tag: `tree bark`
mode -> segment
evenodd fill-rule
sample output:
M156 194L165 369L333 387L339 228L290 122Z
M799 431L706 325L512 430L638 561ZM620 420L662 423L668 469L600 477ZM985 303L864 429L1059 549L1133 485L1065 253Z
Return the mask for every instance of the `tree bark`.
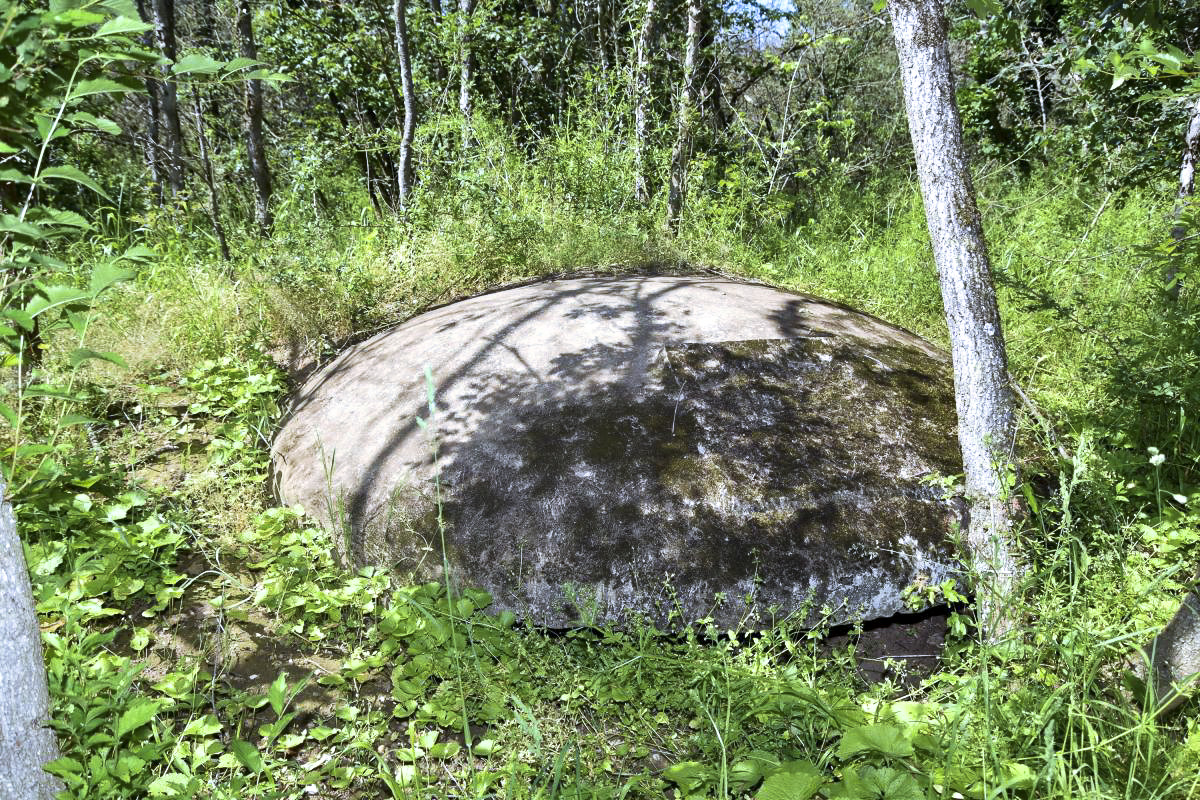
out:
M247 137L247 152L255 187L255 220L261 236L269 236L273 225L273 215L270 208L270 201L272 190L270 171L266 156L263 132L263 86L261 80L251 79L245 83L245 117ZM257 61L257 49L253 31L251 1L247 0L237 0L237 28L241 57Z
M605 0L596 0L596 50L602 72L608 72L610 68L609 49Z
M647 157L649 146L649 122L650 86L649 63L655 28L655 0L646 0L642 22L637 42L634 81L635 102L634 109L634 170L634 195L637 202L644 205L650 201L650 191L647 174L648 170Z
M723 114L720 104L722 93L720 87L720 72L716 52L718 22L713 18L720 8L710 4L703 6L699 24L696 89L699 113L705 119L719 125L723 125Z
M34 800L51 800L63 787L58 779L43 771L41 766L60 757L54 733L45 726L50 714L50 701L42 652L40 633L29 576L21 543L16 534L16 521L10 504L3 498L5 487L0 480L0 666L0 797Z
M162 206L164 191L164 179L159 151L159 119L160 115L159 96L159 82L147 76L145 80L146 92L146 133L144 141L144 154L154 187L153 194L156 205ZM152 24L153 15L147 10L145 0L138 0L137 8L141 21ZM149 49L155 46L155 33L151 29L141 36L142 44Z
M459 21L460 70L459 109L462 120L463 130L462 142L465 150L470 147L473 137L472 121L473 109L472 87L474 68L473 39L470 29L477 0L459 0Z
M209 152L202 109L202 103L199 91L197 91L193 99L194 103L194 112L197 136L205 182L209 190L210 198L210 218L214 233L217 239L223 260L229 262L231 257L223 225L221 221L219 195L215 178L215 174Z
M377 152L382 176L381 187L387 187L398 186L399 180L397 165L386 148L380 147ZM371 138L383 138L384 131L383 126L378 116L370 105L363 105L362 110L367 122L371 127ZM397 104L396 108L397 120L402 120L403 104L398 94L394 99ZM390 190L386 196L391 197Z
M1009 493L1015 477L1015 403L1008 383L1006 353L987 249L962 140L962 126L956 103L947 42L947 24L940 0L891 0L889 6L900 64L911 137L951 341L959 436L970 516L967 534L968 557L979 582L976 589L980 625L986 636L996 639L1005 634L1013 622L1011 605L1020 573L1012 544L1017 515Z
M1147 650L1150 666L1150 676L1156 699L1170 708L1176 707L1188 697L1182 689L1189 679L1200 673L1200 573L1192 578L1192 588L1184 598L1175 616L1157 636ZM1184 139L1184 147L1179 176L1178 200L1174 213L1176 221L1171 230L1172 239L1178 244L1188 235L1188 227L1179 220L1185 203L1194 195L1196 162L1200 157L1200 97L1192 103ZM1169 296L1178 300L1180 283L1173 259L1166 276Z
M355 154L366 183L370 199L376 215L381 214L381 208L371 176L370 163L366 152L355 146ZM349 120L339 98L334 89L329 89L327 96L344 132L348 137L352 136Z
M413 179L412 154L416 112L415 105L415 92L413 83L406 17L406 0L394 0L395 33L398 59L400 63L402 91L404 106L404 117L397 172L398 190L398 206L401 211L406 209L411 194Z
M1191 197L1194 192L1195 172L1197 160L1200 156L1200 98L1197 98L1193 104L1190 112L1188 126L1185 134L1184 149L1179 179L1179 197Z
M164 147L166 152L168 185L172 194L183 192L185 185L183 135L178 106L177 87L171 72L171 64L162 67L163 79L160 84L161 91L159 97L163 126ZM176 61L177 55L175 32L175 15L174 0L153 0L156 42L163 56L172 64Z
M673 233L678 231L686 195L686 179L692 139L692 130L696 114L695 91L695 74L700 30L701 0L688 0L688 22L684 66L679 98L677 132L672 154L668 188L667 227Z
M1192 105L1185 134L1183 153L1179 176L1178 200L1173 213L1175 221L1171 230L1171 236L1177 247L1188 236L1188 227L1180 221L1184 205L1194 193L1196 163L1200 155L1200 97ZM1169 296L1173 299L1178 299L1181 281L1178 277L1176 266L1177 254L1172 260L1165 276Z

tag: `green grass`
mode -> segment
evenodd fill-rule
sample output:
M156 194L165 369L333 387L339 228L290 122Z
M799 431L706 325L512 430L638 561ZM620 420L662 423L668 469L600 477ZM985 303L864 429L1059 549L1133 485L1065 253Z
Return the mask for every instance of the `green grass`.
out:
M777 222L788 214L749 169L695 195L680 238L661 232L661 208L628 205L628 155L603 128L582 115L529 156L495 130L482 129L479 156L434 171L435 152L422 154L429 182L407 220L374 217L349 182L338 184L339 214L326 220L301 200L285 202L271 241L233 231L234 261L221 263L198 220L154 214L119 234L142 237L160 253L156 263L107 295L89 346L123 353L131 367L89 366L81 373L94 423L61 429L54 470L19 458L13 484L31 555L64 760L56 766L74 797L301 797L310 785L322 797L749 797L909 797L1200 798L1200 735L1192 707L1166 717L1139 703L1124 682L1133 651L1164 621L1200 553L1196 435L1195 291L1170 304L1160 287L1166 202L1147 188L1105 197L1063 173L982 176L980 186L1014 373L1042 411L1024 422L1033 516L1025 542L1032 569L1016 636L996 646L982 643L964 622L939 671L917 688L860 682L850 652L825 655L814 633L786 625L758 634L696 627L669 636L645 627L548 634L489 611L481 593L449 597L444 585L404 586L376 570L347 571L333 560L330 540L292 510L275 508L266 486L266 451L287 376L355 339L428 308L499 284L557 272L712 267L846 302L944 344L945 330L918 194L902 179L861 192L831 188L820 215L792 232ZM27 437L50 436L56 416L32 407ZM106 244L99 240L70 254L82 269ZM65 370L62 353L52 349L45 368ZM1146 447L1160 447L1167 460L1152 466Z

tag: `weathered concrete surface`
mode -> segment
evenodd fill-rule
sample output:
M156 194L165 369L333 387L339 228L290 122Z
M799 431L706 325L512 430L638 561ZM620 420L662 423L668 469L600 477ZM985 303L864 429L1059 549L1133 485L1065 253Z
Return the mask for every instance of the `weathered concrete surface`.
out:
M916 581L938 582L955 573L948 537L955 515L920 478L960 472L948 358L914 335L849 309L767 287L711 277L627 277L550 281L484 295L435 310L345 351L298 390L273 450L278 491L284 502L301 504L328 526L357 563L384 564L423 578L441 574L431 437L415 423L428 412L423 367L430 365L437 388L439 457L447 555L455 581L488 589L498 604L549 626L622 619L632 611L663 620L674 610L688 620L711 616L722 626L829 606L835 621L886 616L902 610L901 590Z

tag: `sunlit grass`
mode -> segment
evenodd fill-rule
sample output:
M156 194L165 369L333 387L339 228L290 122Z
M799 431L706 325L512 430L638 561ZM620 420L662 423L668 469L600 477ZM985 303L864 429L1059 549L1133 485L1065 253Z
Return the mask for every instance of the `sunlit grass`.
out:
M846 657L825 659L804 632L781 628L756 637L698 631L666 638L649 631L579 631L559 637L474 613L446 619L480 639L454 643L463 671L437 675L419 698L461 731L454 707L501 697L479 717L496 755L396 760L395 752L369 753L375 742L414 749L421 733L378 699L409 640L370 627L415 595L375 574L352 575L303 555L323 540L269 505L261 484L240 486L230 465L204 466L206 476L153 501L187 522L188 546L213 570L187 587L183 603L221 597L222 620L235 627L238 604L280 617L276 636L321 661L331 712L343 708L338 735L317 748L340 758L314 778L360 791L382 791L377 769L390 770L400 796L566 796L569 785L605 796L742 797L760 755L812 762L832 782L851 769L899 768L924 781L925 796L950 796L947 786L977 787L976 797L1196 798L1200 796L1200 737L1192 715L1157 716L1124 685L1137 648L1166 617L1200 550L1197 513L1179 502L1173 517L1163 513L1162 490L1200 501L1194 473L1200 451L1190 414L1200 389L1194 346L1194 289L1170 305L1161 290L1154 246L1166 235L1165 204L1147 189L1100 196L1069 175L1047 171L1024 180L996 174L981 181L983 211L993 256L1013 374L1041 410L1025 426L1032 512L1026 543L1031 575L1015 640L993 647L966 634L953 642L942 669L917 690L858 683ZM484 126L478 156L428 180L408 218L376 214L348 180L333 219L300 202L284 209L272 240L235 236L233 263L222 263L189 219L148 219L143 233L162 255L157 265L109 296L93 346L123 352L132 370L90 373L108 383L112 407L153 408L145 384L195 394L177 382L208 357L260 365L256 351L293 370L327 358L344 344L443 303L509 282L565 272L718 269L845 302L945 345L945 325L918 193L903 179L860 191L832 190L821 217L786 226L787 209L762 196L752 172L717 189L697 189L679 239L663 232L660 207L629 206L630 159L603 129L583 118L530 156ZM130 425L155 428L145 439L72 440L90 459L140 459L163 444L211 436L215 421L197 423L177 409ZM903 755L838 755L843 736L868 720L935 737L939 748ZM229 720L248 727L263 723L236 692L221 696ZM296 766L287 750L270 756L278 777ZM438 598L426 589L421 613L436 617ZM344 623L330 597L353 610ZM1161 448L1163 464L1149 462L1149 446ZM82 639L101 617L73 630Z

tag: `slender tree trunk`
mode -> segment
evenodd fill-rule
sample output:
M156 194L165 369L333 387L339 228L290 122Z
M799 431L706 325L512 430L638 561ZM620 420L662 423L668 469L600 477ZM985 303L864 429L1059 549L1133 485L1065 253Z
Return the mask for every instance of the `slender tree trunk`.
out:
M1200 97L1192 105L1185 134L1183 153L1179 176L1178 201L1175 206L1174 213L1175 222L1171 230L1172 238L1177 246L1188 234L1187 226L1180 221L1184 204L1193 196L1197 161L1200 156ZM1174 258L1165 276L1169 295L1174 299L1178 299L1181 281L1178 276Z
M160 86L158 81L148 77L145 81L146 91L146 133L144 141L144 153L154 187L153 193L156 205L162 206L164 192L162 167L159 155L159 118L160 114L159 99ZM152 23L153 15L147 10L145 0L138 0L137 7L142 22ZM155 47L155 33L151 30L141 36L142 45L149 49Z
M367 153L355 147L355 154L364 178L372 205L377 215L381 213L381 208L371 176L370 164ZM339 98L334 90L330 89L327 95L344 132L348 137L352 137L349 120Z
M649 125L650 85L649 64L655 29L655 0L646 0L641 26L636 47L636 60L634 72L634 91L635 95L634 116L634 166L635 170L634 197L639 204L647 204L650 199L650 190L647 175L648 171L647 156L649 145Z
M378 151L378 157L383 175L382 183L391 186L398 186L399 177L396 163L386 148L380 147ZM378 116L370 106L366 105L363 109L367 122L371 127L373 135L382 141L384 130ZM397 108L397 119L402 119L401 115L403 106L401 101Z
M1151 668L1150 677L1157 701L1168 703L1168 707L1175 707L1186 699L1186 694L1176 692L1186 681L1200 673L1200 572L1192 577L1192 587L1173 618L1147 649ZM1196 163L1200 158L1200 96L1192 104L1184 139L1184 145L1179 176L1178 201L1174 210L1175 222L1171 231L1173 240L1179 244L1188 234L1188 227L1179 220L1185 203L1194 195ZM1169 295L1174 299L1178 299L1180 284L1174 262L1166 274Z
M144 151L154 188L153 193L155 205L162 206L164 198L164 178L160 148L159 119L160 115L159 92L160 84L156 81L146 79L146 118L147 128L144 147Z
M164 78L160 84L161 90L159 98L163 124L164 147L166 152L168 184L172 195L184 191L185 182L183 135L178 106L177 87L168 64L162 68ZM172 64L176 61L177 55L174 20L175 16L174 0L153 0L155 32L158 47L163 56Z
M1185 143L1179 179L1179 197L1190 197L1194 194L1195 173L1197 160L1200 159L1200 96L1193 103L1190 113L1188 125L1185 135Z
M470 30L477 0L459 0L460 50L460 68L459 109L462 120L463 130L462 140L464 149L470 148L473 137L473 129L472 125L473 109L472 86L474 78L474 66L473 37Z
M1007 376L1006 353L987 249L962 140L962 126L956 103L947 44L947 25L941 0L890 0L889 5L901 70L909 126L951 341L959 435L970 515L967 537L968 555L981 583L976 587L980 623L986 635L998 639L1013 623L1011 606L1020 572L1012 544L1017 511L1009 494L1015 474L1015 407Z
M686 195L686 180L692 140L692 131L696 114L695 91L695 75L700 28L701 0L688 0L688 23L684 67L679 96L677 133L672 153L669 180L667 219L667 227L673 233L678 231Z
M404 116L398 168L398 204L402 211L406 208L411 194L413 179L412 154L416 118L415 95L412 74L409 41L406 19L406 0L394 0L395 34L398 58L401 71L402 90L404 105Z
M41 766L60 757L54 733L45 727L50 715L50 703L39 628L29 576L21 543L17 537L15 516L4 495L4 484L0 479L0 666L0 797L33 800L51 800L63 788L58 779L43 771Z
M269 236L273 223L270 201L272 191L270 171L266 156L263 132L263 87L261 79L250 79L245 84L245 116L247 136L247 152L255 187L255 216L260 235ZM253 31L251 1L247 0L238 0L237 27L241 57L257 61L257 49Z
M364 117L369 117L369 107L365 107L356 92L355 100L356 114L355 120L359 128L360 139L368 146L363 152L367 167L367 177L369 184L373 185L384 206L394 210L400 206L393 193L396 183L395 177L387 171L386 165L379 169L377 162L385 160L376 154L378 149L374 144L378 130L377 123L372 130L368 128L369 122L364 124Z
M622 4L617 0L612 0L608 16L610 28L608 38L612 45L612 63L618 67L626 58L623 48L625 41L625 31L626 27L624 14L621 9Z
M193 106L198 143L205 182L209 190L210 200L210 216L214 234L217 239L223 260L229 263L231 256L221 218L219 195L213 167L209 152L202 109L202 103L199 90L193 98Z
M606 8L606 0L597 0L596 5L596 48L601 69L606 73L610 69L609 50Z
M712 5L705 5L701 17L697 69L698 75L697 80L698 106L702 117L716 126L716 130L722 130L727 122L722 106L721 71L716 55L717 33L720 22L714 19L714 15L720 13L719 7Z

